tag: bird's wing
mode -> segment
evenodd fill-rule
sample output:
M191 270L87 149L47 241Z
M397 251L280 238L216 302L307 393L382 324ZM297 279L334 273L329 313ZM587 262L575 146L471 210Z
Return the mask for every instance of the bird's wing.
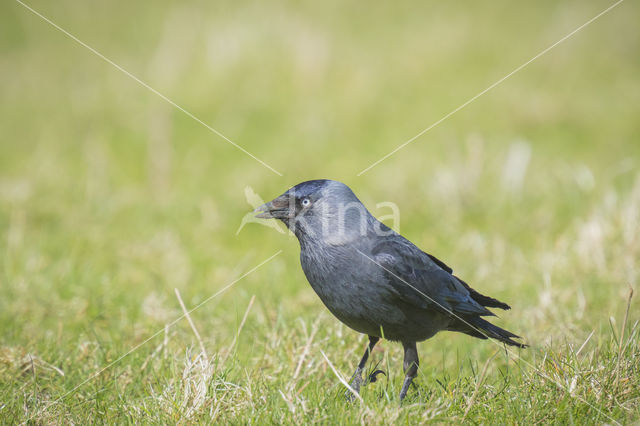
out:
M425 254L429 257L431 261L432 261L436 264L441 268L450 274L454 273L453 272L453 269L446 264L445 263L429 253L423 252Z
M424 309L437 309L448 313L486 315L494 315L473 299L465 286L453 275L445 264L425 253L403 237L398 235L393 238L383 240L373 247L372 254L372 260L384 270L384 274L393 293L406 302Z

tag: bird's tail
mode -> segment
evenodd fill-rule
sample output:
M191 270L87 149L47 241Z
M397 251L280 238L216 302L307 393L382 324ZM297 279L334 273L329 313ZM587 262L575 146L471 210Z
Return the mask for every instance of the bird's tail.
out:
M515 341L511 339L514 338L519 339L521 337L494 325L479 316L475 315L463 317L464 321L457 319L449 328L450 331L457 331L482 339L492 338L509 345L521 348L525 348L529 346Z

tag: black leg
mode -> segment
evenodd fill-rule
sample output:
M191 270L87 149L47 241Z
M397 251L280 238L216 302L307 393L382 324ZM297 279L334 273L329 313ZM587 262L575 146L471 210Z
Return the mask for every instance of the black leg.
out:
M410 386L413 380L417 374L419 363L418 355L416 346L416 342L403 342L404 352L404 361L403 365L405 374L405 378L403 384L400 394L400 400L402 401L405 397Z
M369 336L369 343L367 348L358 366L351 379L350 385L356 392L360 392L360 388L363 383L362 377L362 373L365 367L368 360L370 354L376 344L380 339L378 336ZM345 394L345 395L348 400L352 400L355 398L349 389Z

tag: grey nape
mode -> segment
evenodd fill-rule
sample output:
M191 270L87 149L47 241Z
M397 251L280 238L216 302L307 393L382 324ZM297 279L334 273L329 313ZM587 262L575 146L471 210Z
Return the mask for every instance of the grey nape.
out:
M296 235L301 247L301 265L310 284L327 308L341 321L354 330L369 336L369 344L349 384L356 393L367 382L374 381L380 370L374 371L364 382L362 376L371 351L380 338L401 342L404 348L404 380L399 397L402 401L417 374L419 362L416 343L428 339L442 330L461 332L481 339L491 338L506 344L523 348L527 346L514 340L519 336L492 324L482 317L495 315L486 308L510 309L509 305L479 293L453 274L452 269L435 257L422 251L408 240L375 219L348 187L342 183L330 180L313 180L298 184L270 202L257 209L259 218L278 218ZM352 400L352 392L347 390L347 398Z

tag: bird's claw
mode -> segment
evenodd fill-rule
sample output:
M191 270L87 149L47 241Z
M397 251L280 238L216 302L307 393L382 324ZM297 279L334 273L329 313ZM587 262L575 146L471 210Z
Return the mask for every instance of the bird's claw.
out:
M377 381L377 375L382 374L386 376L386 373L382 370L378 370L380 369L373 371L369 376L368 381L369 383L373 383Z

